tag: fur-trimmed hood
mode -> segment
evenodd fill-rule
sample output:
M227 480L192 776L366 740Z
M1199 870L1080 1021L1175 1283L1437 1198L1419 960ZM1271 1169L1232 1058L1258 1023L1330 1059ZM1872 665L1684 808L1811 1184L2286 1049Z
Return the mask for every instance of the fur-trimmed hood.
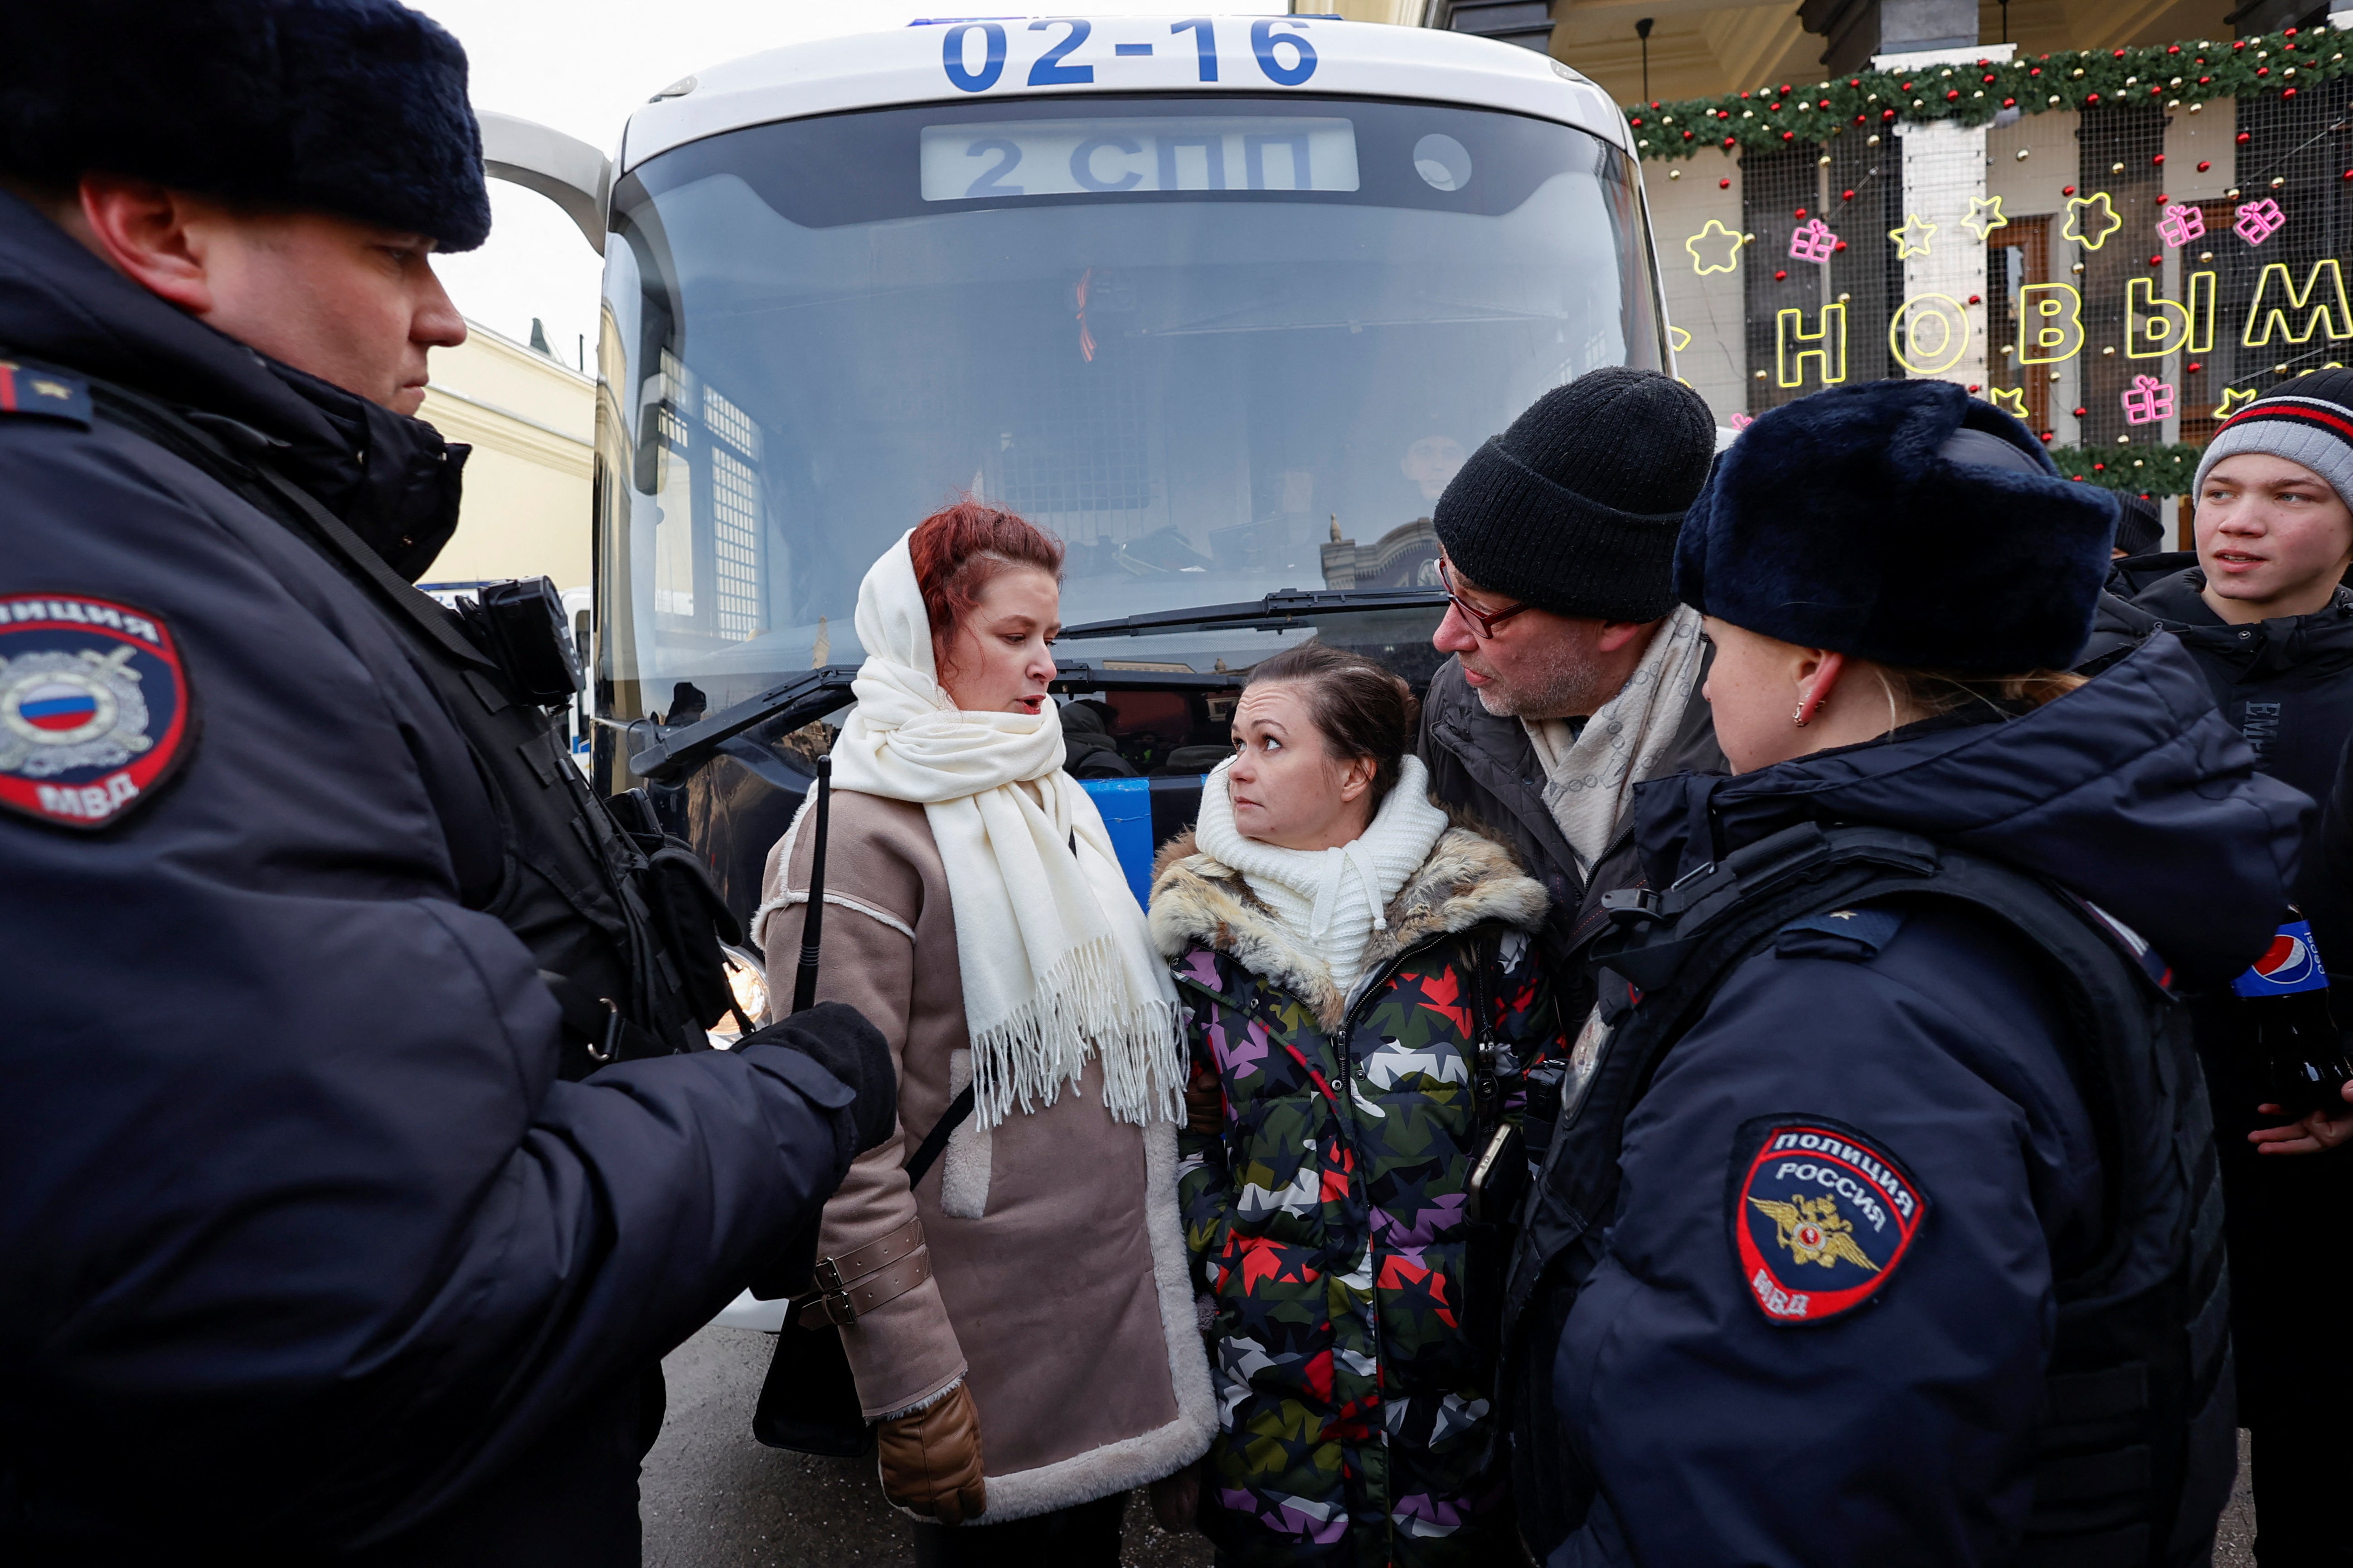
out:
M1155 863L1148 921L1155 943L1171 963L1197 945L1227 954L1261 979L1290 992L1313 1009L1324 1028L1336 1028L1345 1016L1349 997L1336 987L1324 959L1302 947L1238 872L1199 850L1191 829L1164 846ZM1549 900L1541 885L1524 872L1510 849L1460 822L1446 830L1383 913L1388 929L1373 931L1363 955L1363 975L1377 974L1392 958L1436 936L1460 932L1493 921L1522 932L1534 931L1545 920Z

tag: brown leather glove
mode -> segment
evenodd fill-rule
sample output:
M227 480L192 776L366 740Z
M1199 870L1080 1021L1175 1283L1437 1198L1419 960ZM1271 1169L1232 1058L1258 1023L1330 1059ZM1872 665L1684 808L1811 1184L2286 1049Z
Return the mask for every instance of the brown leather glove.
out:
M877 1433L879 1468L887 1500L954 1527L981 1513L987 1508L981 1437L976 1407L968 1384L961 1384L934 1405L913 1415L881 1423Z

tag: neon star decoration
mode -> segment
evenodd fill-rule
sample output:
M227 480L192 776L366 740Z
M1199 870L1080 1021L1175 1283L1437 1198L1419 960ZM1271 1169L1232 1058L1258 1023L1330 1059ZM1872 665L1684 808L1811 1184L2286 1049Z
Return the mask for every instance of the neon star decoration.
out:
M2009 226L2009 220L2001 210L2002 197L1997 195L1989 197L1972 197L1969 215L1961 220L1961 226L1969 230L1981 244L1992 230Z
M1908 214L1902 227L1888 231L1888 237L1896 244L1898 251L1897 260L1907 259L1915 255L1926 258L1930 254L1930 241L1937 231L1937 226L1915 214Z
M1743 235L1728 228L1718 219L1711 216L1699 233L1686 238L1685 247L1694 260L1695 273L1704 276L1715 273L1730 273L1736 270L1740 248L1745 242Z
M2106 192L2098 192L2088 197L2070 197L2067 203L2068 216L2062 236L2063 240L2080 243L2088 250L2096 251L2124 224Z
M2257 395L2253 390L2231 387L2224 387L2221 395L2221 400L2213 409L2213 416L2218 419L2226 419L2240 407L2255 400Z
M1987 399L1995 406L2021 419L2027 418L2028 413L2022 389L2010 389L1997 387L1988 390Z
M1693 336L1689 331L1671 324L1669 329L1671 350L1678 353L1686 351L1692 343Z

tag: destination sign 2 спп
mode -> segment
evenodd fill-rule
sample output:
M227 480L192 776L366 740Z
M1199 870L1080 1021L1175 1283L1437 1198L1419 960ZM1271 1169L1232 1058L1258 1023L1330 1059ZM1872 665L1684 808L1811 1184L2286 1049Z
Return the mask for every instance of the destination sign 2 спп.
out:
M1229 118L1187 116L982 123L924 127L921 136L921 187L924 201L1134 192L1286 191L1353 192L1360 188L1353 124L1345 119L1274 117Z
M1124 35L1105 51L1101 41L1091 43L1095 22L1082 17L1059 17L1030 21L973 20L944 25L941 61L949 83L960 91L981 94L997 87L1050 88L1096 84L1098 66L1112 68L1103 85L1115 85L1118 59L1189 55L1198 82L1220 82L1222 68L1241 63L1220 58L1218 19L1204 16L1170 23L1167 37L1134 37L1139 26L1121 18L1105 23ZM1319 56L1307 37L1309 23L1286 17L1222 18L1229 34L1241 31L1247 20L1250 61L1266 82L1282 87L1300 87L1314 74ZM1039 37L1021 39L1027 45L1008 72L1009 28Z

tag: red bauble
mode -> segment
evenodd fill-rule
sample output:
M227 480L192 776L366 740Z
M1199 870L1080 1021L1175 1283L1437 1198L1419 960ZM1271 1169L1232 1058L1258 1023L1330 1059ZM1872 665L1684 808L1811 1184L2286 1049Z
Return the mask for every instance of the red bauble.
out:
M2202 173L2210 171L2211 166L2210 161L2201 161L2196 166L2198 172Z
M2072 410L2073 416L2079 418L2085 417L2088 409L2079 406Z

